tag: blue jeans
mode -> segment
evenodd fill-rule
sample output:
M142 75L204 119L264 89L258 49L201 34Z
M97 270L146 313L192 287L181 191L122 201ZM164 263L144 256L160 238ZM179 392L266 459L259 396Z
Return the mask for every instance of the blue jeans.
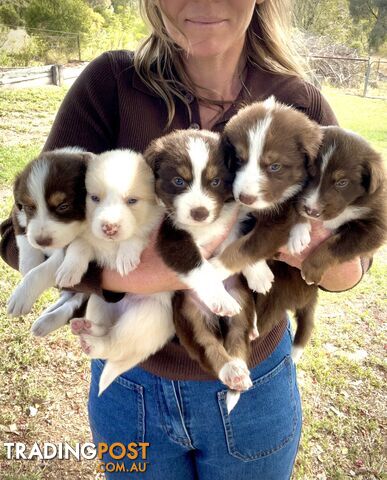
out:
M228 415L225 401L226 389L220 381L171 381L151 374L139 368L130 369L121 376L98 398L98 384L103 364L100 360L92 360L92 377L89 401L89 416L94 442L105 442L110 445L117 442L127 445L132 442L149 442L146 461L139 456L136 460L125 458L115 461L108 453L103 456L103 462L122 465L129 472L137 462L147 463L145 473L106 473L106 478L116 480L135 478L161 480L222 480L229 478L236 480L286 480L290 478L301 434L301 404L296 381L295 367L290 357L291 333L288 328L276 349L268 358L253 369L251 375L253 386L242 395L234 410ZM112 449L113 456L120 456L123 447Z

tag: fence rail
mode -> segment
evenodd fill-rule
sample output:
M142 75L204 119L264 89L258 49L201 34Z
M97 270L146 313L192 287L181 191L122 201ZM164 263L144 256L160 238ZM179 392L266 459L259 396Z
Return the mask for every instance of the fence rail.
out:
M88 62L86 62L76 66L52 65L37 67L5 68L0 68L0 86L15 87L29 87L43 85L55 85L59 86L72 84L86 66Z

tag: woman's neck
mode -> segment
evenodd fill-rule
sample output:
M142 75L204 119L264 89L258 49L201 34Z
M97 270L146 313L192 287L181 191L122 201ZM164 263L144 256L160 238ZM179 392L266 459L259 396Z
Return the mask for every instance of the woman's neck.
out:
M237 96L241 88L242 84L241 76L245 65L245 60L242 54L243 50L243 43L237 45L231 50L216 56L204 58L187 57L185 63L186 72L196 87L196 95L215 101L219 100L221 101L234 100Z

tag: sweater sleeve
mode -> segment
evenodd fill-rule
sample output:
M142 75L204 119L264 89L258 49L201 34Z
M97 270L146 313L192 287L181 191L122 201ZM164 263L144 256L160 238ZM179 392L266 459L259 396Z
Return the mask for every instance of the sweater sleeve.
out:
M305 87L309 103L305 111L308 116L319 124L323 126L338 125L338 121L331 107L325 98L319 90L311 84L306 82Z
M44 151L70 146L78 146L94 153L100 153L115 147L118 118L118 104L116 82L111 63L110 53L104 53L89 64L77 79L68 92L60 107L44 147Z

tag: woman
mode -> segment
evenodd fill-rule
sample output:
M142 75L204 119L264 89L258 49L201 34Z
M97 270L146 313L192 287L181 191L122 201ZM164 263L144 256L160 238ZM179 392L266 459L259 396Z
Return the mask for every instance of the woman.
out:
M141 0L142 10L151 27L151 34L133 55L125 51L105 53L90 64L69 91L60 109L44 149L49 150L69 145L77 145L96 153L115 148L131 148L142 152L152 139L178 128L205 128L220 132L241 103L248 103L275 95L278 100L294 106L322 125L336 124L335 116L318 91L302 79L302 72L290 47L287 24L289 8L286 0L158 0ZM281 480L290 478L299 441L301 428L301 410L294 366L289 359L291 337L285 313L282 320L265 338L254 341L251 360L253 387L243 395L231 415L226 414L224 385L210 378L187 355L176 340L141 365L125 373L98 399L97 388L103 363L98 360L92 362L92 379L89 403L90 424L95 442L115 443L148 442L146 461L140 454L137 460L150 462L145 473L138 473L139 478L167 479L244 479ZM111 292L151 293L183 288L173 273L166 268L150 245L144 254L139 268L124 279L114 272L91 269L80 288L104 294L109 301L121 298ZM351 287L360 279L362 272L359 260L330 270L321 285L330 290L341 290ZM15 266L15 247L12 232L9 227L2 239L2 256ZM124 463L129 472L134 461L126 457L121 460L121 449L118 445L112 456L104 455L104 462ZM108 473L107 478L136 478L136 473ZM300 261L285 255L286 261L298 266ZM221 239L214 239L214 244L208 246L208 256ZM317 244L323 235L314 233L313 243Z

